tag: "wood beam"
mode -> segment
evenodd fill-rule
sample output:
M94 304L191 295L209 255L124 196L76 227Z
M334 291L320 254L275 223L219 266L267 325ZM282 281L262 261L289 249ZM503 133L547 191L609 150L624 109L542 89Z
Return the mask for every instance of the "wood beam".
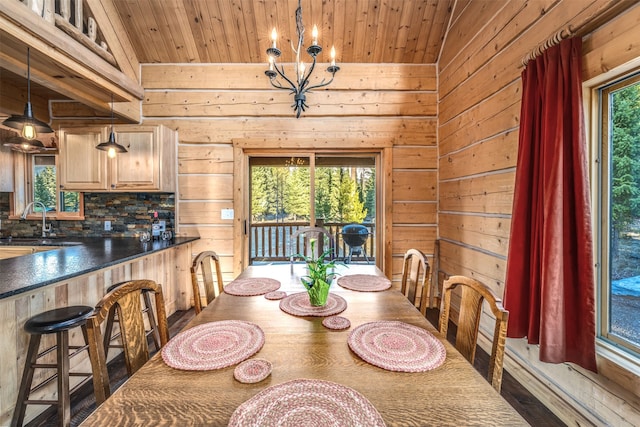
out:
M90 84L80 84L79 79L67 78L55 78L64 72L57 65L46 58L44 63L40 65L40 60L32 56L31 67L31 80L36 83L54 92L61 94L58 99L70 98L82 103L88 107L100 111L109 111L111 98L106 89ZM18 75L26 77L26 57L18 58L18 52L27 50L25 45L23 49L11 49L15 44L3 43L0 53L0 68L8 70ZM131 101L116 103L119 107L113 107L117 113L131 123L139 123L141 119L140 112L141 101L136 99ZM3 103L3 110L8 113L22 113L22 110L18 111L8 110ZM47 100L42 100L41 108L46 108ZM117 97L116 100L127 101L127 98ZM6 85L3 80L3 92ZM35 93L32 89L32 99Z
M142 99L144 90L139 83L112 66L103 59L66 34L31 11L20 2L0 2L0 36L3 40L3 53L7 46L25 44L31 47L34 56L41 56L55 64L63 71L62 75L68 78L79 79L73 83L81 86L85 84L99 87L103 93L103 100L110 99L111 92L123 100ZM47 76L52 84L61 77L58 73L48 75L43 71L43 76Z
M107 43L119 67L125 75L136 81L140 81L140 65L138 61L132 44L127 35L127 33L115 7L112 0L87 0L87 4L100 28L103 38Z

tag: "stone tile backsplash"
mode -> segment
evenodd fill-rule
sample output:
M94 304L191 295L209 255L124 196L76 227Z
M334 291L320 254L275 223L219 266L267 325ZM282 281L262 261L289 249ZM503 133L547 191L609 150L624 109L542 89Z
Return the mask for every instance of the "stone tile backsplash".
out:
M171 193L88 193L84 192L84 201L85 219L81 221L68 221L48 220L57 236L66 237L135 237L142 231L150 231L150 226L154 211L158 212L159 219L166 221L168 230L174 230L175 222L175 194ZM31 220L9 219L11 193L0 193L0 230L1 236L25 237L40 236L41 232L41 220ZM111 220L112 231L104 231L104 220Z

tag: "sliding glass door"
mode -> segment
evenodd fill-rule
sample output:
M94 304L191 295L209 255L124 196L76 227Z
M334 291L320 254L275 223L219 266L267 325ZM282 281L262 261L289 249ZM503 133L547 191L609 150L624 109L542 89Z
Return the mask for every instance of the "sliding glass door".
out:
M249 263L286 262L291 254L290 237L299 228L312 225L326 228L335 238L335 257L346 259L351 254L351 262L375 262L376 250L375 240L376 210L376 176L377 154L369 153L340 154L336 153L298 153L294 156L262 155L249 156L249 178L250 210L247 230L249 239ZM347 224L359 224L366 229L367 240L354 252L344 240L342 230Z

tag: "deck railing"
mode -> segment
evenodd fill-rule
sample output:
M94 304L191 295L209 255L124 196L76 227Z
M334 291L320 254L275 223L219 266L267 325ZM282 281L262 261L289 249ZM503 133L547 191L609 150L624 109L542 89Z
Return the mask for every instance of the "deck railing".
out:
M251 250L250 257L250 263L261 262L267 262L288 261L292 254L304 252L300 242L295 242L292 247L291 236L300 228L308 227L310 223L296 222L263 222L251 224L249 232ZM342 238L342 228L349 223L323 223L318 225L328 230L335 240L335 245L333 249L333 258L344 259L349 255L349 247ZM369 231L369 235L363 247L370 261L375 263L375 223L362 223ZM352 262L365 261L364 254L352 257Z

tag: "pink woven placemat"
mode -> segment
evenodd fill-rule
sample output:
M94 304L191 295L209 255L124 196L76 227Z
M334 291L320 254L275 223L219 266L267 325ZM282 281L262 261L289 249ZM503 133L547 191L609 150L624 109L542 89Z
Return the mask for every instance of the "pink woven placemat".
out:
M367 398L355 390L337 383L321 380L298 379L269 387L243 403L234 411L228 425L233 427L242 426L364 426L371 427L386 426L380 414Z
M369 363L387 370L406 372L420 372L434 369L442 365L446 356L446 350L443 344L433 335L425 329L399 321L377 321L364 324L357 327L349 334L348 345L356 354Z
M389 289L391 286L391 281L385 277L376 275L358 274L339 277L337 281L338 285L346 289L357 291L369 292L382 291Z
M326 328L334 330L343 330L349 328L351 324L348 318L340 316L330 316L323 319L322 323Z
M237 296L251 296L262 295L276 290L280 288L281 284L279 281L270 278L254 277L256 278L236 279L224 286L224 291L229 294Z
M268 293L267 292L264 297L269 300L279 300L283 298L287 295L286 292L282 291L273 291Z
M238 381L244 383L256 383L262 381L268 376L269 376L272 370L272 363L265 359L253 358L254 359L249 359L242 362L234 369L234 378Z
M347 304L346 300L338 295L330 293L329 294L326 305L322 307L311 306L307 292L301 292L292 294L280 300L280 309L292 315L299 316L312 316L323 317L338 314L345 310L347 308Z
M176 369L187 370L212 370L222 368L236 364L250 357L261 349L265 341L265 334L259 326L251 322L231 320L205 323L181 332L173 338L163 347L161 355L167 365Z

